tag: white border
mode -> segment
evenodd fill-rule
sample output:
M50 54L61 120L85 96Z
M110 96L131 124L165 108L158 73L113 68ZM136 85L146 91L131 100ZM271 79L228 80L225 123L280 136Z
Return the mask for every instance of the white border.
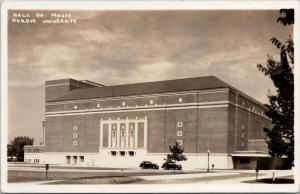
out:
M1 11L1 88L1 144L2 150L6 150L7 140L7 114L8 110L7 103L7 9L38 9L42 10L51 9L64 10L62 9L75 10L206 10L231 9L229 10L240 9L270 9L291 8L295 8L295 21L299 21L299 0L282 0L250 1L239 1L226 1L136 1L73 1L7 1L2 4ZM78 186L72 185L41 185L19 184L7 184L7 172L6 151L2 151L1 160L1 192L21 192L41 193L43 192L52 193L56 192L81 193L92 192L90 193L109 192L131 192L135 193L146 192L152 193L157 191L162 193L169 192L183 193L190 192L268 192L297 192L299 189L299 146L299 120L295 119L295 154L295 162L296 166L294 170L298 172L295 176L295 184L289 185L273 185L253 184L249 185L235 184L223 184L225 185L207 184L159 185L82 185ZM299 22L294 24L294 36L295 50L297 54L295 58L295 96L299 98ZM295 118L299 118L299 103L298 98L295 98Z

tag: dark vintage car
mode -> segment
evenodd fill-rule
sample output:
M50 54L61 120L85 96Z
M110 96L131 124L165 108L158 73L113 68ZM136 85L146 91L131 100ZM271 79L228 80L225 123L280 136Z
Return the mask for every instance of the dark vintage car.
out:
M182 170L182 166L179 164L177 164L173 162L165 162L162 166L163 169L168 170L172 169L172 170L176 169L174 170Z
M159 166L156 164L149 161L144 161L140 164L140 168L145 169L159 169Z

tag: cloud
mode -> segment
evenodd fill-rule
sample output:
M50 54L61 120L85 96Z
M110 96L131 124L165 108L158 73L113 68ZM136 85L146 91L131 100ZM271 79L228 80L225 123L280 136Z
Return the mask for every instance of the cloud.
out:
M269 39L276 32L281 38L287 34L283 28L276 23L277 12L273 11L194 11L172 11L166 12L162 11L128 12L124 11L116 12L98 12L74 12L73 15L79 19L77 25L26 25L22 27L15 25L9 25L9 78L10 84L16 84L29 85L42 83L46 80L68 77L91 80L109 85L128 82L201 76L206 75L217 75L227 80L241 79L250 74L254 76L261 76L256 68L256 63L264 63L267 54L275 54L279 52L270 44ZM247 84L241 86L248 88Z
M72 15L78 20L76 25L8 24L8 68L10 111L11 124L10 137L20 134L40 134L40 130L44 105L44 81L63 78L85 79L108 85L203 76L214 75L263 102L267 101L266 94L268 89L274 90L272 81L257 70L256 64L265 64L268 53L278 59L279 51L268 41L274 36L281 40L285 40L290 30L275 22L279 14L277 10L245 11L195 11L72 11ZM35 102L33 112L31 102ZM51 12L44 10L45 14ZM29 110L33 114L28 114Z

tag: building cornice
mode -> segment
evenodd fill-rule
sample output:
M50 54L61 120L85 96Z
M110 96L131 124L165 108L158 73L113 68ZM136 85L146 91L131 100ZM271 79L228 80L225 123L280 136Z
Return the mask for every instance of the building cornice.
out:
M60 111L46 112L46 117L61 116L77 115L94 114L104 114L108 113L125 112L149 111L165 110L180 109L193 109L214 108L227 107L230 105L261 117L267 120L269 120L268 118L263 115L239 105L229 101L212 101L214 102L210 102L188 103L167 104L163 104L157 105L158 104L151 105L124 107L116 107L87 109L76 110Z

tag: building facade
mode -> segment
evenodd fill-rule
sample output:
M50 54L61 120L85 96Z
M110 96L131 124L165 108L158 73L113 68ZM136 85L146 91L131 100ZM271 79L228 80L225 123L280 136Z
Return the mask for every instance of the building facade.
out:
M261 103L213 76L203 77L111 86L106 86L88 81L80 81L72 79L46 81L46 108L44 128L43 146L25 146L25 161L27 162L69 165L137 168L142 161L149 160L161 165L169 152L169 147L177 142L184 147L184 152L188 160L181 163L184 169L200 169L213 165L218 169L227 169L240 167L245 168L253 168L257 162L257 158L267 158L267 146L264 140L265 136L263 128L271 126L271 122L265 115L266 108Z

